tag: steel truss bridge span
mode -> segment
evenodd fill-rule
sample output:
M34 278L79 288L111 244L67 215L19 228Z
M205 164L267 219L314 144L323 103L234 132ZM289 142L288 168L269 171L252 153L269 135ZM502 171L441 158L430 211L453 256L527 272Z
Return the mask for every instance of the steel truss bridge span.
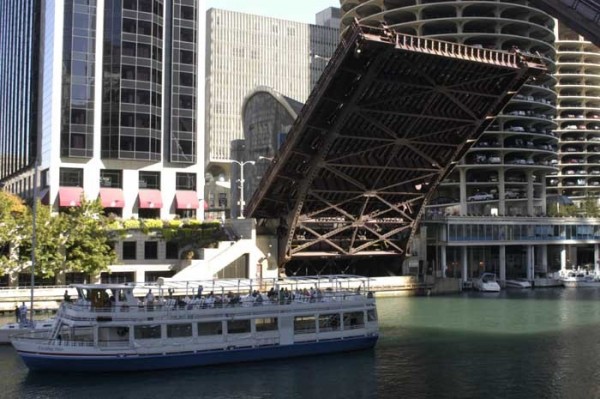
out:
M259 226L277 233L279 241L279 265L302 257L349 257L381 255L405 256L424 209L434 190L522 85L531 77L542 78L546 69L539 60L519 54L470 47L452 43L400 34L388 30L357 25L346 31L334 55L295 122L277 156L272 162L247 206L247 215L257 219Z

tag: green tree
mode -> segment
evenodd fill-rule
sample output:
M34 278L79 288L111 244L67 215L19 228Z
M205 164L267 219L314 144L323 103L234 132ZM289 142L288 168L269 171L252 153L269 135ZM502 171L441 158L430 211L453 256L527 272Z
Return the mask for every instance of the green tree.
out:
M52 215L50 207L43 205L38 201L36 216L35 274L50 278L60 272L80 272L93 274L107 269L108 265L116 262L116 256L110 244L113 233L107 228L108 220L103 214L99 201L87 201L82 198L81 207L74 207L57 215ZM30 264L33 232L33 215L31 209L27 209L24 216L17 224L16 230L20 232L11 242L12 247L18 248L18 256L11 261L4 263L0 268L4 273L12 271L16 267L21 268Z

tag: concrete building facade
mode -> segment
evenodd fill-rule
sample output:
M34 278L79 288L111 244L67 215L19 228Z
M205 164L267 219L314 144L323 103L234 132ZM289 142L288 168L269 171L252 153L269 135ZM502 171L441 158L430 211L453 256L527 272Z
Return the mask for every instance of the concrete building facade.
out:
M244 138L241 114L245 97L257 87L262 86L268 87L296 101L305 101L337 45L339 30L333 27L313 25L211 8L207 13L206 33L205 133L205 150L207 181L213 183L207 185L205 196L208 202L208 212L215 215L230 215L229 210L240 205L232 203L230 195L222 186L230 188L240 183L231 178L232 174L240 175L239 165L232 163L231 142ZM246 172L251 175L253 165L248 164ZM258 161L254 160L239 159L237 161ZM238 170L232 173L232 167Z

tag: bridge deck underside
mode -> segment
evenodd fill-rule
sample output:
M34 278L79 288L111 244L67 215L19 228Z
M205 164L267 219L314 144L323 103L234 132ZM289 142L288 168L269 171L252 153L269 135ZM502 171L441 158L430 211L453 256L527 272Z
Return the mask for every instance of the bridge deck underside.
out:
M532 4L556 18L588 40L600 47L600 2L597 0L531 0Z
M420 218L422 208L438 184L481 134L512 95L530 76L540 74L544 66L525 61L520 55L473 48L356 26L344 39L291 130L278 156L272 163L248 205L248 214L259 219L279 219L280 265L294 257L311 256L345 256L404 255Z

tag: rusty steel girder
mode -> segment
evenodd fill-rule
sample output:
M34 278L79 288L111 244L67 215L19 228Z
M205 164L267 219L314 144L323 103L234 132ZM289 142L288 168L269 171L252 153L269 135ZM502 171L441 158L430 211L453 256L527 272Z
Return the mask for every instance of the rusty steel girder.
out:
M247 215L262 220L276 221L279 240L279 264L282 265L293 258L389 255L404 256L421 218L422 213L434 190L525 82L546 72L540 60L520 54L489 50L395 33L388 30L356 25L346 32L337 50L294 124L283 146L265 174L247 207Z

